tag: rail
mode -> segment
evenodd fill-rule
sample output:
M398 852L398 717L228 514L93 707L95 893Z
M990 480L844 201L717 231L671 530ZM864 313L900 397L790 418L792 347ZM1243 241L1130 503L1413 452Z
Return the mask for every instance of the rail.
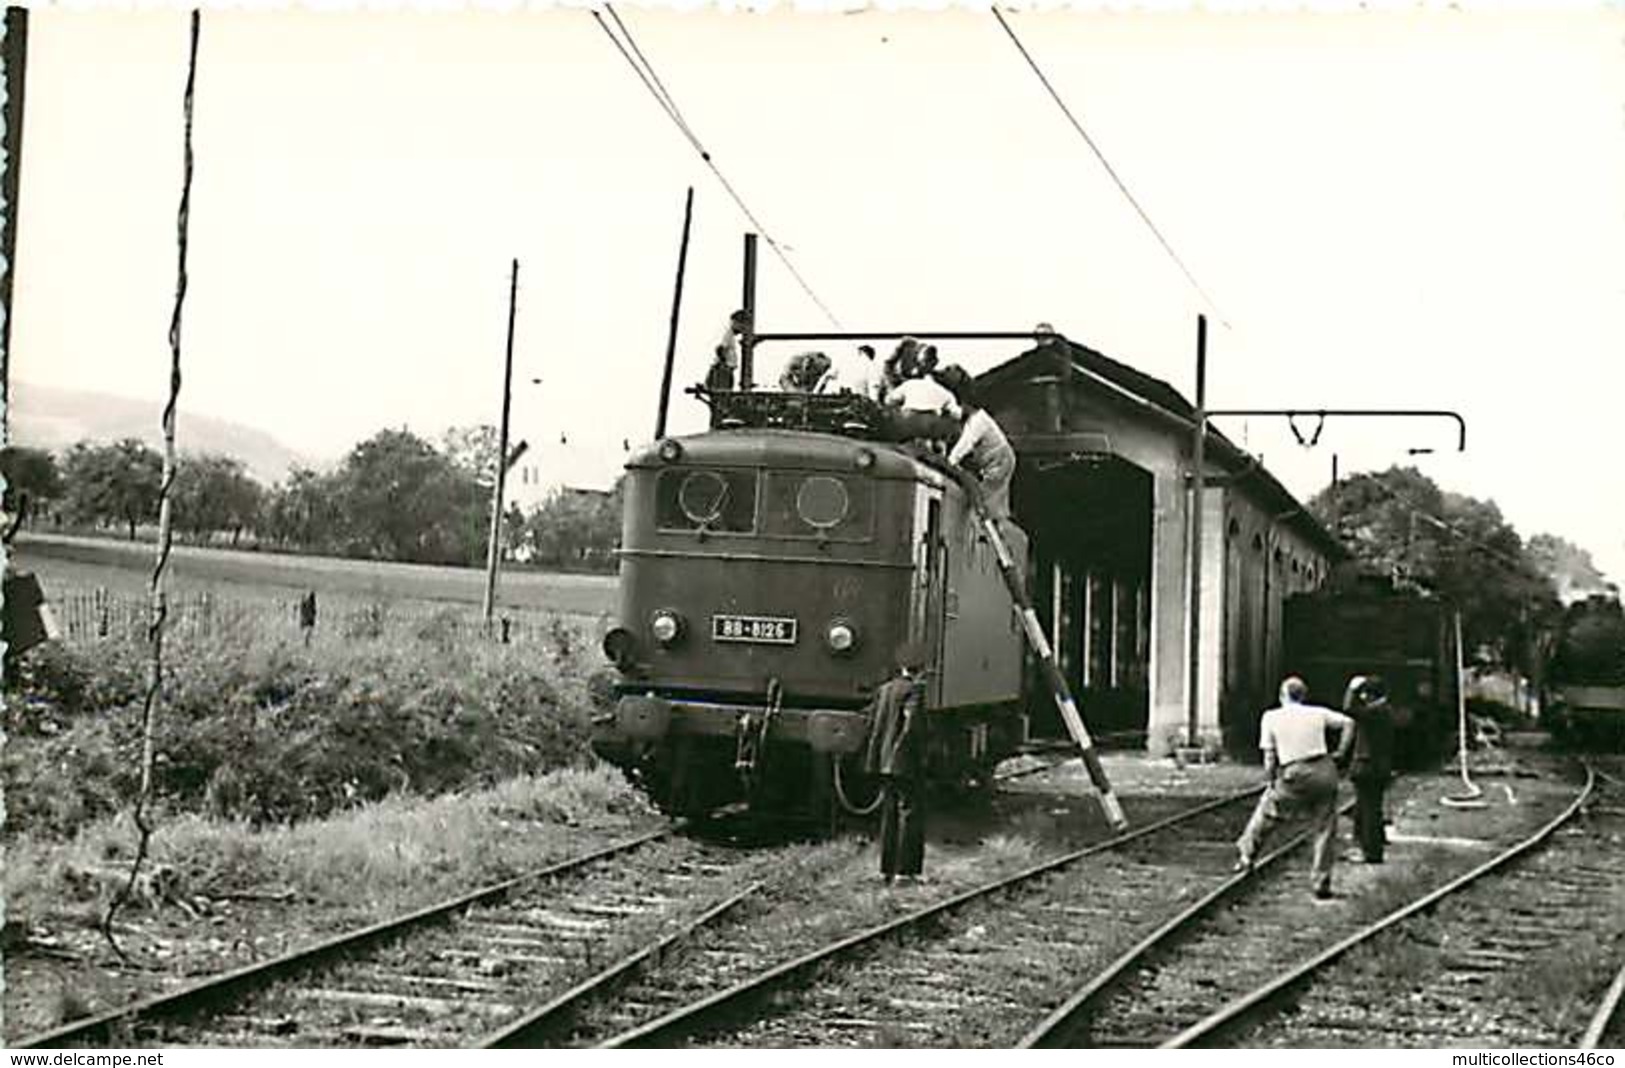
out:
M147 999L21 1040L17 1048L36 1048L107 1041L116 1030L145 1020L178 1015L232 1001L273 982L412 931L427 924L445 921L471 906L495 902L526 885L573 872L591 864L672 836L686 825L678 824L618 843L448 899L407 914L327 939L315 944L190 985L170 993Z

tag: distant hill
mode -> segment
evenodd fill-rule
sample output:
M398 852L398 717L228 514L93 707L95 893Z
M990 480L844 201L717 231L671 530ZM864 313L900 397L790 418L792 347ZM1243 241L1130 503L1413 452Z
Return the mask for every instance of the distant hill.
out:
M12 383L11 438L14 444L61 451L82 440L106 442L128 437L138 437L152 446L162 448L161 409L156 403L96 392ZM253 477L268 485L283 479L292 465L313 463L311 459L292 450L264 431L182 410L179 449L184 453L218 452L242 460Z

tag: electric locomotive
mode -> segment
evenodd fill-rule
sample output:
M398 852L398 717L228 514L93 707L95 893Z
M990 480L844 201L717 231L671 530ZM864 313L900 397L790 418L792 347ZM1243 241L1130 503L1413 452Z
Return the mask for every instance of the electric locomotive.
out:
M612 703L594 721L593 746L601 756L622 768L661 809L673 815L700 815L742 800L755 812L829 820L843 806L857 812L875 792L860 773L872 691L894 673L899 647L916 642L927 651L927 763L931 779L961 785L989 782L993 766L1024 740L1022 637L991 546L980 532L967 492L940 458L925 450L880 440L883 415L873 401L850 395L712 393L713 430L656 442L627 463L620 571L620 621L604 638L604 650L619 672Z

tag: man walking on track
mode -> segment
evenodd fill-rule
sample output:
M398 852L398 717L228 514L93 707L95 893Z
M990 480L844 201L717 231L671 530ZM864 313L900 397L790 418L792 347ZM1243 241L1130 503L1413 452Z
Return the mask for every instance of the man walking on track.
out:
M1356 794L1354 817L1355 836L1366 863L1383 863L1386 841L1384 822L1384 795L1391 775L1394 744L1395 726L1382 679L1376 676L1365 677L1357 676L1349 682L1343 709L1355 722L1355 740L1350 771Z
M1305 814L1314 834L1312 881L1316 899L1331 899L1331 877L1336 851L1338 768L1346 759L1354 741L1353 720L1339 712L1306 703L1307 687L1299 677L1289 677L1280 686L1280 706L1263 713L1260 740L1268 785L1238 842L1237 871L1250 869L1267 834L1286 815ZM1328 749L1327 734L1334 729L1339 735L1335 754Z
M919 879L923 868L925 821L924 792L925 748L923 650L917 643L907 643L898 653L899 673L881 685L874 695L864 770L879 778L883 795L880 828L880 867L886 884L896 877Z

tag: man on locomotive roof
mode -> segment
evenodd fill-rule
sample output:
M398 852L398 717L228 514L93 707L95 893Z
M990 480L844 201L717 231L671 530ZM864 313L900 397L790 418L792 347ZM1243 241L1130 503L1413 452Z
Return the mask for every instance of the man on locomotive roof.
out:
M883 796L880 829L880 869L887 885L897 877L917 879L923 870L925 819L924 770L925 766L924 679L925 650L921 643L910 641L897 650L898 673L879 687L873 698L864 768L878 779Z
M1307 685L1294 675L1281 684L1279 706L1263 713L1260 736L1268 785L1237 843L1237 871L1249 870L1264 839L1285 814L1305 813L1315 834L1312 867L1313 892L1316 899L1331 899L1331 875L1336 852L1338 769L1346 760L1354 742L1353 720L1341 713L1306 703ZM1339 735L1335 754L1329 751L1327 735L1332 730Z
M938 376L938 380L952 393L965 414L965 420L958 438L949 453L949 462L963 467L977 478L986 510L999 523L1010 522L1010 487L1015 469L1016 457L1010 442L999 425L980 403L969 374L957 365L951 365Z
M856 355L838 359L828 388L836 392L852 393L870 399L876 399L877 389L875 361L875 351L872 345L864 344L857 347Z

